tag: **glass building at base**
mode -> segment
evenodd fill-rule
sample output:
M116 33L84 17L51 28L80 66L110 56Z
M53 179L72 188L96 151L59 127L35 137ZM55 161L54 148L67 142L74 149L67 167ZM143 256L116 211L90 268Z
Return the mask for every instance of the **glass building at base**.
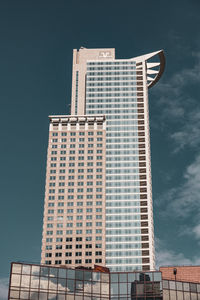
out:
M160 268L160 271L146 272L109 272L109 269L98 266L94 269L74 269L63 267L51 267L51 266L20 263L12 263L11 270L9 292L8 300L20 299L27 300L98 300L102 299L123 300L173 300L200 300L200 276L197 275L200 273L200 267L173 267L170 269L166 267ZM179 277L185 280L179 280ZM176 275L174 272L176 269Z

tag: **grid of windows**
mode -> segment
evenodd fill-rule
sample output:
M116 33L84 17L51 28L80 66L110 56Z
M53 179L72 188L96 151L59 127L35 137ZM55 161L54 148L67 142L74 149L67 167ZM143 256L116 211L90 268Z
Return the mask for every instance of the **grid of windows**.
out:
M135 244L129 244L129 249L133 250L125 253L117 251L121 245L119 238L122 239L125 233L127 239L131 239L133 234L141 234L145 227L148 227L148 210L141 208L141 196L147 198L146 162L145 135L143 81L143 77L138 75L135 61L128 60L124 61L115 60L104 62L87 62L86 85L86 114L106 114L106 206L110 209L106 211L106 265L112 270L117 270L117 264L123 266L121 270L125 271L129 269L129 264L136 263L137 269L146 269L150 268L149 263L150 251L146 251L145 258L139 258L145 254L142 250L144 246L140 238L136 244L139 251L135 251ZM118 259L117 256L128 256L128 259ZM147 230L143 239L147 239ZM128 206L128 209L120 209ZM136 219L137 222L131 221ZM147 201L143 206L147 205ZM139 207L136 210L135 206Z
M92 270L87 270L73 269L58 267L44 266L13 263L12 265L9 289L9 295L8 299L45 300L49 299L62 300L75 300L79 299L86 300L93 299L138 300L162 300L162 281L160 272L139 273L135 272L120 273L111 273L99 272ZM186 288L184 293L189 295L188 300L197 299L198 289L198 285L196 284L183 283L183 287ZM171 300L175 300L177 299L173 292L175 292L173 286L170 292L172 294ZM90 253L84 263L90 263ZM70 258L66 259L66 265L70 264L71 260ZM164 300L168 300L170 298L165 297L165 291L164 293ZM95 262L100 262L101 258L97 258ZM76 258L79 263L83 260ZM57 263L61 262L58 258ZM181 291L178 287L177 291ZM192 298L196 293L196 297Z
M71 256L67 263L73 265L80 264L80 260L75 257L82 256L82 263L86 263L85 259L85 237L82 242L82 251L77 254L74 250L80 248L75 239L76 236L86 236L92 240L93 246L91 259L87 263L94 266L96 257L95 248L96 237L101 238L104 242L101 257L98 257L100 263L105 264L105 162L105 147L102 146L105 142L105 131L103 128L103 122L81 126L77 127L70 124L70 128L62 125L60 130L55 131L55 126L51 122L50 130L47 167L44 222L42 256L42 263L45 263L48 256L48 264L65 264L65 256ZM71 244L65 246L65 241L67 236L73 236ZM59 254L55 251L60 246L62 250ZM52 158L58 162L57 164L51 164ZM49 217L54 218L54 222L49 223ZM51 243L45 236L52 236ZM72 249L72 252L65 252L65 249ZM57 146L57 151L52 150L53 146ZM60 245L55 245L55 241L60 241ZM58 163L64 160L66 165ZM92 219L97 220L102 222L92 222ZM101 141L101 146L96 142ZM62 150L64 145L66 145L65 150ZM52 137L56 136L56 141ZM62 137L65 132L65 138ZM60 257L59 261L56 257ZM104 201L97 201L101 199ZM88 145L92 145L92 148Z

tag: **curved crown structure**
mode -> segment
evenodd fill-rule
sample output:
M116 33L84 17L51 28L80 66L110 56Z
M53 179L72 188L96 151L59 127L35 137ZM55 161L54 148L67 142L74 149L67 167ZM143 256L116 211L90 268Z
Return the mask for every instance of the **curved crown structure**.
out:
M162 50L158 50L160 51L153 52L149 54L143 55L132 59L138 63L141 62L146 62L147 74L147 84L148 88L150 88L156 84L162 75L164 71L165 65L165 60L164 51ZM159 58L159 62L155 61L154 63L151 59L155 57L155 58L158 57ZM150 62L148 61L151 60Z

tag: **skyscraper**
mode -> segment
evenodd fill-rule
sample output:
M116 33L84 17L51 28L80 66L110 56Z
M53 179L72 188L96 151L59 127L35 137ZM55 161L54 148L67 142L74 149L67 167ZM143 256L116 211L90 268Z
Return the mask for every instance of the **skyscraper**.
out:
M165 63L163 51L159 51L130 59L115 59L115 49L90 49L82 48L78 51L74 49L73 58L71 116L50 116L50 130L47 169L42 254L42 263L55 264L68 264L74 266L82 265L91 267L95 264L105 265L114 271L142 270L146 271L155 269L151 174L148 99L148 88L152 87L159 79L163 72Z

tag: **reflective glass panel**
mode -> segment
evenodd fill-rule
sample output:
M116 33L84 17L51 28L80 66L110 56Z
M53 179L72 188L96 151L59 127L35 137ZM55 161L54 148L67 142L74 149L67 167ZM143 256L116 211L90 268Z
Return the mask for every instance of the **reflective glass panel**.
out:
M39 286L39 277L37 276L31 276L31 288L38 288Z
M184 290L185 291L189 291L189 283L184 282L183 284Z
M171 290L175 290L175 281L169 281L169 287Z
M66 270L61 268L58 270L58 277L62 278L66 278Z
M40 289L47 289L48 287L48 278L42 278L41 276L40 281Z
M163 290L163 300L169 300L169 290Z
M109 274L102 273L101 276L101 281L104 282L109 282Z
M39 275L44 276L48 276L49 268L47 267L41 267L41 274Z
M95 294L100 294L100 282L95 282L93 286L92 284L92 293Z
M118 293L118 283L112 283L111 286L111 295L119 294Z
M23 265L22 268L22 274L30 274L31 272L31 266L29 265Z
M30 295L30 299L33 300L38 300L38 292L31 292Z
M39 275L40 271L40 267L38 266L32 266L32 275Z
M12 273L21 273L21 269L22 265L20 264L13 264L12 267Z
M190 300L190 293L188 292L184 292L184 300Z
M182 290L183 289L182 282L176 282L176 289L178 290Z
M66 289L67 285L67 283L66 279L60 278L58 278L58 290L62 291Z
M67 280L67 290L71 292L74 291L74 280Z
M75 270L67 270L67 278L70 279L74 279L75 277Z
M128 273L128 282L132 282L136 280L135 273Z
M119 283L119 294L121 295L125 295L123 294L127 295L127 283Z
M11 286L17 286L17 288L20 284L21 275L20 277L20 275L12 274L11 281Z
M10 290L10 297L17 298L18 300L19 296L19 290Z
M119 276L119 281L122 282L127 282L127 273L120 273Z
M49 278L49 289L53 290L57 290L57 278Z
M177 300L183 300L183 291L177 291Z
M21 291L20 294L20 298L23 299L27 299L29 296L29 292L25 291Z
M118 282L118 274L116 273L114 273L110 275L111 277L111 282Z
M197 292L197 287L195 283L190 283L190 291L193 292Z
M39 295L39 300L47 300L47 293L40 292Z
M80 280L84 280L83 279L84 272L81 270L76 270L75 275L76 279Z
M197 293L191 293L191 300L197 300Z
M176 291L172 290L170 290L170 300L176 300Z
M28 288L30 284L30 276L26 275L22 275L21 280L21 287L27 287Z
M100 273L98 272L99 273L96 272L91 273L93 274L93 281L100 281Z
M58 269L59 268L49 268L49 276L53 277L57 277Z

